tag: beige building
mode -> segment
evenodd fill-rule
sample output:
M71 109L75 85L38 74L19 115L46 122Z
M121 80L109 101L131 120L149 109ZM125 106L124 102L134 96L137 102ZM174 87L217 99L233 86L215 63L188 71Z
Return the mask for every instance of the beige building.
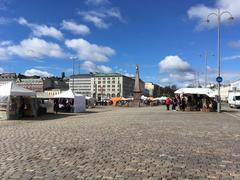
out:
M146 82L145 84L145 88L148 92L148 95L152 97L156 97L160 96L161 90L160 86L151 82Z

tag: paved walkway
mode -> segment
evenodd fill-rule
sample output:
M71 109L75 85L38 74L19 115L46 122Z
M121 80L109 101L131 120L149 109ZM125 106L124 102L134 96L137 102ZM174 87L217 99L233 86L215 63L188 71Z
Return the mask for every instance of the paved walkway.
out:
M240 179L240 120L226 114L187 112L166 112L162 107L153 107L151 108L117 108L109 110L98 111L98 113L88 113L71 116L58 115L56 120L51 116L51 120L37 121L10 121L0 122L0 175L1 179L79 179L234 179Z

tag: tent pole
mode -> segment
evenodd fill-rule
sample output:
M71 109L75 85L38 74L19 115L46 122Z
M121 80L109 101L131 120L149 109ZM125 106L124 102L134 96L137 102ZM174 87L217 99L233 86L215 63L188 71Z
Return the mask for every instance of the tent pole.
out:
M10 106L11 96L8 96L7 104L6 113L6 117L8 121L10 118Z

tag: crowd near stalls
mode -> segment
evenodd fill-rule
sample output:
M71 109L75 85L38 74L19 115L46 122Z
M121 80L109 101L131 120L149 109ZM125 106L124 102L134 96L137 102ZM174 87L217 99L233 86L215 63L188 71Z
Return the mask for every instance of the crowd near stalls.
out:
M216 97L214 93L211 89L207 88L183 88L176 91L175 92L176 96L170 99L169 97L166 101L167 110L168 108L168 111L171 104L172 106L173 111L174 110L191 111L203 111L207 112L212 111L216 111L217 109L217 105L215 97Z
M0 87L0 118L1 120L14 119L20 119L24 117L36 117L37 115L37 111L38 107L37 106L36 93L30 90L23 88L19 86L14 82L10 82L1 86Z
M54 111L57 112L60 110L62 111L69 112L79 113L80 112L85 112L86 108L86 103L85 96L75 93L70 89L69 90L62 93L58 95L54 96Z
M96 103L97 103L95 99L91 97L86 96L85 98L86 100L86 108L95 108L96 107Z

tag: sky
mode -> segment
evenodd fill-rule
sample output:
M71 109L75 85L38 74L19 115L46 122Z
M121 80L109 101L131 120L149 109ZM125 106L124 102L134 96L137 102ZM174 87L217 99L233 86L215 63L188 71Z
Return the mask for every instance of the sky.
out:
M135 65L139 63L140 76L144 81L156 83L165 86L174 84L181 87L196 83L198 80L202 85L205 81L205 55L208 51L208 63L207 67L208 77L208 82L214 83L217 76L217 19L214 15L209 17L210 23L206 22L208 14L212 12L216 13L219 7L222 12L229 11L235 20L229 20L230 14L225 13L221 17L221 75L225 84L240 78L240 0L170 0L85 0L60 0L56 1L42 0L0 0L0 72L14 72L27 75L60 76L62 71L69 75L73 74L73 61L75 73L100 72L106 73L115 72L134 77L135 71Z

